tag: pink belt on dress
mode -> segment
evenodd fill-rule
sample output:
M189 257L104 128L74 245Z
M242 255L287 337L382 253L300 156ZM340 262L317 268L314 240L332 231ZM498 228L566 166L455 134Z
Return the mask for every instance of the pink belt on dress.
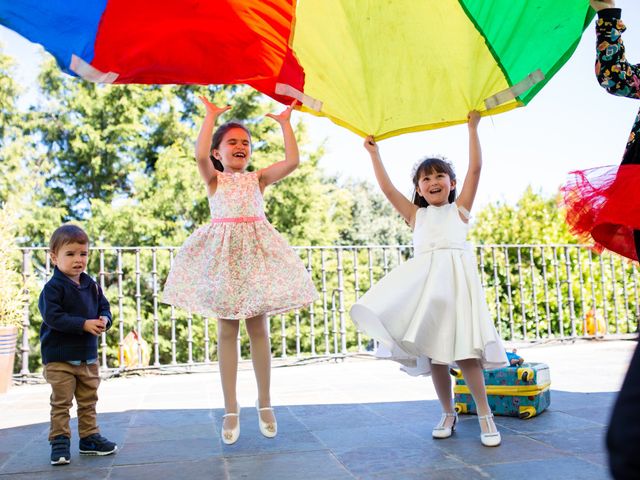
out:
M267 218L260 216L250 216L246 217L226 217L210 219L212 223L248 223L261 221Z

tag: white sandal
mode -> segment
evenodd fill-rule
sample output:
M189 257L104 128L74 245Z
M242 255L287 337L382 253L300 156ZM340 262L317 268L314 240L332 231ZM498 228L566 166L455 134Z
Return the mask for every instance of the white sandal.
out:
M258 420L260 432L267 438L274 438L277 434L277 422L267 422L263 421L261 417L260 412L265 411L274 411L273 407L266 407L260 408L258 399L256 402L256 408L258 416Z
M446 413L442 413L440 421L437 426L433 428L432 433L432 437L438 439L442 439L451 437L455 430L456 425L458 418L457 413ZM455 418L454 419L453 423L450 427L446 427L445 424L446 420L451 417Z
M234 429L228 430L224 429L224 426L221 430L221 438L223 442L228 445L234 444L238 440L240 433L240 419L239 421L240 413L240 406L238 403L237 408L237 413L228 413L224 414L222 418L233 417L237 417L237 423Z
M482 445L489 447L495 447L501 445L501 435L494 422L488 422L493 419L493 413L483 416L478 416L478 420L482 429L482 421L485 420L487 427L490 431L487 433L481 433L480 437ZM492 423L495 430L492 432Z

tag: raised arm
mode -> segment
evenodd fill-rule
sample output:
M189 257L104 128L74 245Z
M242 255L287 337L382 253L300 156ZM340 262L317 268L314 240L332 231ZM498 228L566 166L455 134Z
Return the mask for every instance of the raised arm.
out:
M369 152L377 181L383 193L393 206L410 226L413 228L416 212L418 207L406 198L392 183L382 162L377 144L372 136L368 136L365 140L364 145L365 149Z
M591 1L591 5L598 13L596 24L597 43L596 48L596 74L599 84L613 95L636 98L640 98L640 65L629 64L625 54L625 47L621 35L626 29L620 18L621 10L616 8L613 0L603 1Z
M295 99L294 102L278 115L270 114L266 115L279 123L283 133L285 152L285 159L275 163L259 171L260 185L263 188L282 179L294 171L299 166L299 152L297 143L293 129L290 122L291 113L296 103Z
M457 205L463 207L470 212L477 192L482 164L482 155L478 132L478 125L481 117L478 111L471 111L468 115L469 149L469 164L468 168L461 191L456 201Z
M203 96L199 97L206 109L206 114L196 141L195 148L195 156L198 166L199 172L203 180L208 187L216 181L218 172L214 167L211 161L210 156L211 139L216 120L223 113L229 110L231 106L218 107Z

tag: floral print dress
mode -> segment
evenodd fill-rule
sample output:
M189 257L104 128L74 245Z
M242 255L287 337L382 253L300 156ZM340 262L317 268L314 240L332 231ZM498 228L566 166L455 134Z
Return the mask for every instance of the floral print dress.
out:
M612 165L571 172L569 180L562 188L567 221L572 231L580 237L594 241L596 250L608 249L633 260L638 260L640 255L640 186L640 144L637 140L640 129L640 111L636 118L620 165ZM621 10L614 8L600 10L596 24L597 43L596 48L596 76L601 86L614 95L640 99L640 65L631 65L626 58L622 35L626 28L621 19Z
M215 194L208 198L212 217L211 223L201 227L188 238L176 256L163 291L163 302L206 316L224 319L241 319L263 314L275 314L310 304L317 299L318 295L308 272L296 253L268 221L264 215L263 199L256 172L240 173L218 173L218 185Z

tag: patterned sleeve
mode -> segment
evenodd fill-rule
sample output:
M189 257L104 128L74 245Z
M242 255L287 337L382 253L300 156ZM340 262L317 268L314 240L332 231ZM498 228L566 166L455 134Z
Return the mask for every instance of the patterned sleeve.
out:
M596 73L599 84L610 93L619 96L640 98L640 65L633 65L628 62L625 55L625 49L621 35L626 29L621 17L621 10L613 8L601 10L596 24L597 46Z
M634 98L640 98L640 65L633 65L628 62L625 55L625 49L621 35L626 29L621 17L621 9L614 8L599 10L596 25L597 44L596 53L596 73L599 84L610 93L619 96ZM622 164L640 164L640 142L635 141L640 135L640 111L633 124L622 160Z

